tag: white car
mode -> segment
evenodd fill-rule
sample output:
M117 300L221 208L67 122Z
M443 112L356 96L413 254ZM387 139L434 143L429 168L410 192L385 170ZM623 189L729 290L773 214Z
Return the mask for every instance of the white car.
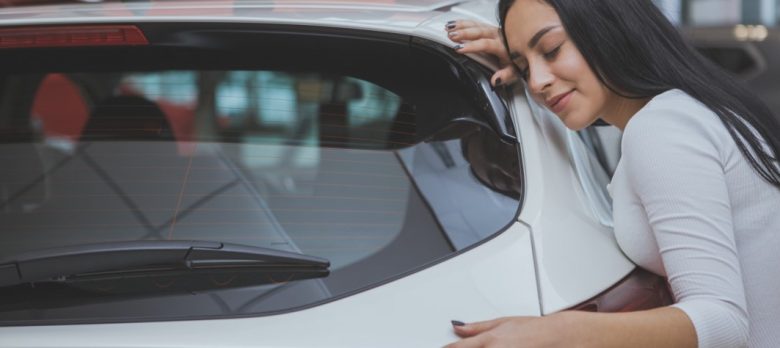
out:
M487 79L496 67L489 57L459 55L452 50L443 27L455 18L495 22L495 1L421 0L225 1L88 1L0 8L0 307L0 347L439 347L455 340L450 320L475 321L511 315L539 316L567 309L619 311L657 307L670 302L665 280L637 269L620 251L612 234L608 185L610 160L591 132L569 132L555 116L528 100L522 88L492 90Z

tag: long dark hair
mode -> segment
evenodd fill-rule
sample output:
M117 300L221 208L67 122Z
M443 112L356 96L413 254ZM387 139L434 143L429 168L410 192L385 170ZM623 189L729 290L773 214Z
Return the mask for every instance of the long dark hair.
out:
M566 31L600 81L611 90L619 95L630 98L644 98L653 97L670 89L680 89L710 108L725 125L738 147L759 175L774 186L780 188L780 166L777 161L780 150L780 123L766 105L728 74L695 51L661 12L650 0L539 0L545 2L555 9ZM505 28L507 13L516 0L500 0L498 9L500 29L507 47ZM750 126L759 134L752 133Z

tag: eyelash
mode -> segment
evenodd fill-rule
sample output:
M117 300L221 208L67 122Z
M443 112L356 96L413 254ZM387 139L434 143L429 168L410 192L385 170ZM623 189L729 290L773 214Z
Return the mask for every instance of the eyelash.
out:
M559 45L552 50L548 52L543 55L546 59L552 59L556 57L562 45Z
M552 50L548 52L543 54L543 57L548 60L551 60L557 57L557 55L559 52L562 45L559 45ZM524 69L518 71L522 79L527 81L529 73L528 67Z

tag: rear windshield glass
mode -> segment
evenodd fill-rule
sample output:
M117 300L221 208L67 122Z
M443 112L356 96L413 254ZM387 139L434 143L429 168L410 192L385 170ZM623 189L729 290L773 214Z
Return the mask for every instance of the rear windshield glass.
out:
M516 216L521 192L517 145L504 140L478 120L484 117L454 80L447 64L432 59L424 68L442 64L422 82L417 68L409 67L404 76L383 77L384 73L310 68L300 71L266 67L231 69L120 69L91 71L87 68L3 74L0 102L0 257L5 263L21 253L65 246L144 240L181 240L214 241L268 248L324 258L332 263L328 277L244 287L230 287L229 280L215 279L214 289L183 294L168 293L133 295L111 286L102 289L84 288L65 274L58 278L0 288L0 318L4 323L133 321L263 314L298 308L352 293L407 273L481 241L504 228Z

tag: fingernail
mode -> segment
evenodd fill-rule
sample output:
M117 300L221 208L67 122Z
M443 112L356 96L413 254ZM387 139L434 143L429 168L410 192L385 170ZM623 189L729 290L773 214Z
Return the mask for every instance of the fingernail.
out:
M463 44L459 44L453 47L455 51L456 50L459 50L465 47L464 46Z
M456 24L454 23L449 23L445 26L447 27L445 28L450 30L455 28L456 26Z
M451 320L451 324L454 326L459 326L457 327L463 326L466 324L460 321L455 320Z
M502 82L501 78L497 78L495 82L495 86L493 87L498 87L502 86L503 83Z
M454 31L453 32L449 32L448 35L450 37L454 37L458 35L458 32Z
M456 22L456 20L453 20L449 21L445 24L449 26L450 25L454 25Z

